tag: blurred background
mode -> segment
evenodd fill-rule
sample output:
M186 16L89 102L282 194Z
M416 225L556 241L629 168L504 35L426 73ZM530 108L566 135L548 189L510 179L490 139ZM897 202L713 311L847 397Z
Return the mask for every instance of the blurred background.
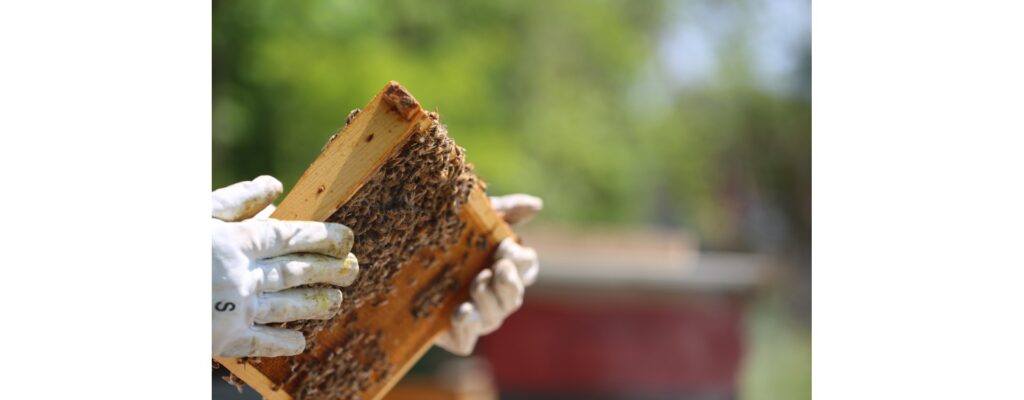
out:
M810 279L810 121L810 0L542 1L434 2L394 0L372 1L299 1L213 1L213 180L215 188L269 173L288 185L295 182L351 109L364 106L390 79L400 81L428 109L437 110L493 195L523 192L544 198L544 213L520 231L525 243L538 248L542 267L540 281L528 290L524 306L497 332L481 340L473 357L457 358L433 349L399 386L390 398L627 399L808 399L811 386ZM259 398L249 388L242 393L214 378L214 398Z

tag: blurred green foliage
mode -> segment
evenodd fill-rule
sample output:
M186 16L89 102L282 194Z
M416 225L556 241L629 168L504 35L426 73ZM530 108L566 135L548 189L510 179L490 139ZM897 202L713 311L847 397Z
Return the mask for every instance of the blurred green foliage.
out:
M757 205L768 205L787 246L809 239L810 119L809 94L763 89L754 82L748 53L741 51L747 33L740 29L721 46L719 68L698 84L675 84L659 60L659 45L693 2L557 1L424 2L400 0L368 1L217 1L213 3L214 182L217 187L271 173L287 184L295 182L351 109L363 106L389 79L401 82L429 109L436 109L494 194L525 192L539 195L547 201L542 221L577 225L615 225L634 224L687 227L696 230L709 248L744 249L758 246L757 233L745 227Z
M766 7L772 0L606 0L446 2L399 0L363 1L256 1L224 0L213 2L213 180L216 188L269 173L288 185L294 183L352 109L364 106L390 79L401 82L429 109L437 110L494 195L523 191L544 197L546 206L537 223L589 226L599 225L680 227L695 230L706 248L767 251L786 255L809 276L810 216L810 37L789 57L797 66L788 76L762 75L756 55L776 38L756 29L767 9L795 14L791 9ZM809 398L810 338L807 327L758 308L751 320L751 353L741 384L744 399ZM672 66L702 65L707 55L680 50L679 31L685 40L713 38L710 69L682 80ZM809 25L809 7L794 12Z
M803 321L794 321L793 316L784 306L785 299L777 292L764 295L750 305L746 318L749 349L745 355L744 365L739 384L740 398L750 400L810 400L812 384L812 348L811 333Z

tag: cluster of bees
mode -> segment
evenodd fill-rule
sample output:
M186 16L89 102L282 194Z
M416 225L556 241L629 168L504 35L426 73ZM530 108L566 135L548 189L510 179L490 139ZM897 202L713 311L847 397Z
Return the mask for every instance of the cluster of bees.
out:
M326 221L344 224L354 230L356 240L352 251L360 260L360 277L350 286L342 289L345 300L338 315L330 320L310 320L287 323L281 326L301 330L307 337L307 349L315 345L317 333L335 323L349 323L355 316L354 310L362 305L383 306L396 290L392 283L400 268L425 248L440 252L457 243L467 225L459 217L460 211L478 181L471 164L465 163L465 150L454 143L448 136L436 113L430 113L431 122L428 127L414 133L394 156L380 168L356 194ZM305 357L291 357L292 379L287 385L297 388L296 399L339 398L358 398L358 394L388 375L393 367L378 343L380 333L369 334L354 329L345 345L332 350L324 359L314 362ZM447 268L418 297L410 311L414 315L426 316L440 304L448 293L459 288L452 268Z
M426 287L417 294L413 301L411 312L414 318L419 319L427 317L438 307L442 304L449 294L459 289L459 283L457 279L457 274L458 268L449 263L444 265L442 272L437 275Z
M301 387L293 398L299 400L344 399L361 400L360 393L364 392L373 383L386 378L391 372L392 366L379 344L381 334L379 331L371 334L361 330L352 330L344 346L339 346L328 352L322 360L311 359L301 364L292 364L292 377L302 377Z

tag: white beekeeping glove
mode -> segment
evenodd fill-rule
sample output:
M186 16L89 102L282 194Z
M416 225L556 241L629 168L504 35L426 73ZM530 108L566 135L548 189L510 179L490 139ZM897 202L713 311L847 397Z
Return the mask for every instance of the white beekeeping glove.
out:
M341 305L342 292L334 288L293 288L300 285L322 283L347 287L358 275L358 261L350 252L353 242L353 231L342 224L252 218L265 209L282 193L282 184L271 176L261 176L252 181L242 182L214 191L212 195L212 308L213 320L212 341L213 355L228 357L268 357L300 354L305 349L305 339L300 331L259 325L308 319L327 319L336 314Z
M537 254L532 248L524 247L507 238L499 244L492 267L481 271L476 277L470 288L471 301L462 303L451 316L451 328L436 339L436 344L448 351L458 355L467 355L471 353L479 336L488 334L496 330L508 316L522 305L525 287L535 283L539 269ZM539 212L543 206L542 200L533 196L518 194L491 198L492 207L499 212L508 223L513 225L527 221Z

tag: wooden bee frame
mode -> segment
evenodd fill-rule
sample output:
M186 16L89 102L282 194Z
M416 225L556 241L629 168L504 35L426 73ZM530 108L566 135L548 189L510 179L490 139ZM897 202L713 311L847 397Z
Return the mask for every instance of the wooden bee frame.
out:
M492 208L481 184L475 183L457 214L462 230L456 242L443 248L415 249L421 256L409 257L391 279L393 289L375 304L364 303L349 311L347 318L334 318L318 332L305 352L297 356L254 359L214 359L266 398L274 400L309 397L378 399L384 396L433 343L437 336L449 327L449 317L456 306L468 298L468 286L478 272L489 266L499 242L514 234ZM350 123L327 145L294 186L271 217L276 219L326 221L355 196L414 134L438 125L438 115L426 111L402 86L392 80L358 115L350 115ZM310 388L306 374L328 374L332 379L321 388ZM441 296L437 305L428 309L415 305L424 295ZM435 290L441 278L453 282L441 291ZM376 271L363 269L358 280ZM374 351L365 350L371 343Z

